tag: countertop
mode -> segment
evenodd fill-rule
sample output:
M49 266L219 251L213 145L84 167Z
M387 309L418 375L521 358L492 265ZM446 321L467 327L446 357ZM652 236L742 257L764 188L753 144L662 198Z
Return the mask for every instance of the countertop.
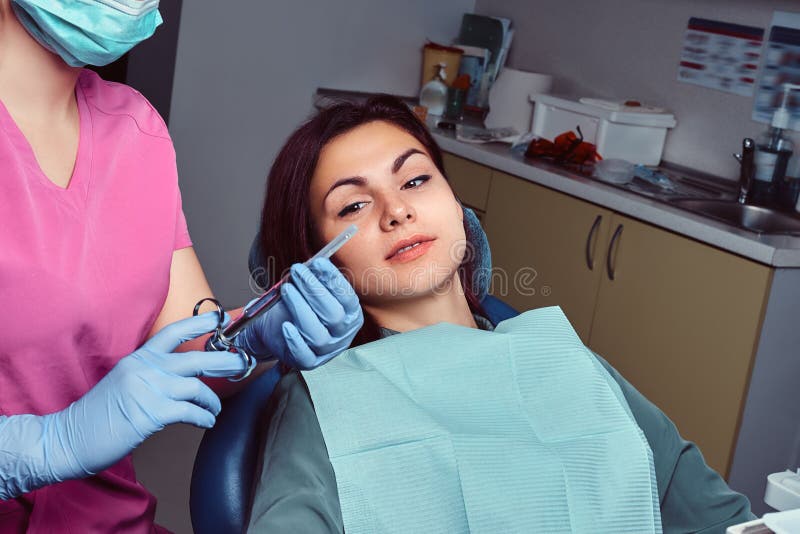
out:
M442 150L475 162L610 209L622 214L773 267L784 268L800 268L800 236L760 234L748 231L692 213L659 201L645 197L549 164L528 159L511 152L508 144L497 143L475 144L458 141L452 131L430 128ZM351 99L358 100L367 94L320 89L315 97L315 105L319 106L332 99Z

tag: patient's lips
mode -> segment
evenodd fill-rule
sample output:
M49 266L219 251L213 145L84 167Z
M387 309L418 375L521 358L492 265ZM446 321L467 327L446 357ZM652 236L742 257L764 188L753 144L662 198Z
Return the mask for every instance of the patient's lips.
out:
M393 263L405 263L413 260L425 254L432 247L435 238L430 236L420 234L416 234L408 238L398 241L392 248L385 259Z

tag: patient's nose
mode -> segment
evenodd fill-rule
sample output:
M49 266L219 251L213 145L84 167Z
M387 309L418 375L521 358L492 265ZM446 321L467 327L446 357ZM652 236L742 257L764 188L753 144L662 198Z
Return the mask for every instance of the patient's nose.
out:
M387 201L385 209L381 221L381 228L385 231L390 231L401 225L414 220L416 216L415 211L411 205L399 199L392 199Z

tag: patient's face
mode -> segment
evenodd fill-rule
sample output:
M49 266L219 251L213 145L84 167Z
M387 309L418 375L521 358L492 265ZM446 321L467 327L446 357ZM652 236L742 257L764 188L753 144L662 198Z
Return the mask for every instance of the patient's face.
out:
M359 227L358 233L333 258L351 280L363 303L374 305L459 288L457 269L463 259L465 239L462 211L449 185L428 155L423 145L404 130L387 122L377 121L360 126L333 139L323 149L310 186L311 213L318 239L326 243L352 223Z

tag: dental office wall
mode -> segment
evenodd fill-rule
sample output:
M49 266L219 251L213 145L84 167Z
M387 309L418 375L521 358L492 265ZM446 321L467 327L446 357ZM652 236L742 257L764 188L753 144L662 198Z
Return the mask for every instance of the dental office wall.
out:
M667 136L663 159L730 179L738 179L738 165L731 155L741 149L742 137L756 137L767 125L751 121L753 99L684 83L677 81L678 62L688 21L693 16L759 27L767 29L775 10L800 12L800 3L796 0L588 0L557 2L540 0L476 0L476 13L511 18L516 29L508 64L514 68L552 74L554 78L554 92L579 96L594 96L639 100L668 108L675 114L678 124Z
M421 50L426 38L447 43L458 33L462 14L474 9L474 0L407 0L400 2L385 0L306 0L295 2L183 2L169 123L176 150L184 209L196 251L216 296L229 308L243 305L254 296L248 284L247 254L259 220L266 175L273 158L288 135L312 110L312 95L319 86L410 95L418 92L421 64ZM159 498L156 521L177 533L191 532L188 510L188 489L194 457L202 431L179 424L151 438L133 454L139 479ZM129 61L137 63L135 48Z
M180 22L183 0L168 0L160 3L159 8L164 21L153 36L139 45L128 55L126 69L125 82L142 93L158 111L168 125L169 121Z

